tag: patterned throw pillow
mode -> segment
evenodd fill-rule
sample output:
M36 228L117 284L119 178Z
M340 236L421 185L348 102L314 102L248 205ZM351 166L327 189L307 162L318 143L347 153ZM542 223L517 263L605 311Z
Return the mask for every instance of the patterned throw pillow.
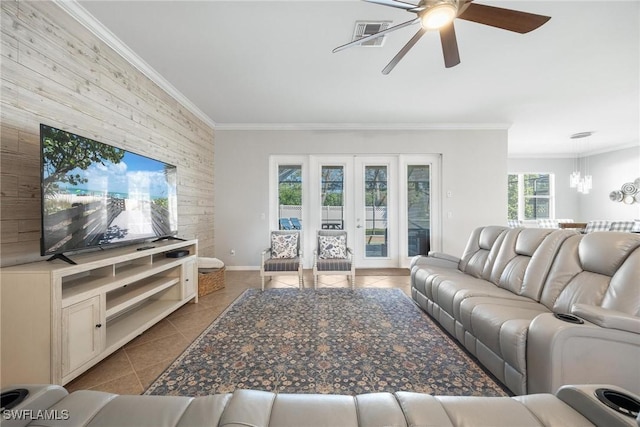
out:
M272 234L271 249L271 254L272 258L293 258L297 257L298 234Z
M346 240L345 236L319 236L320 258L325 259L343 259L347 257L346 246Z

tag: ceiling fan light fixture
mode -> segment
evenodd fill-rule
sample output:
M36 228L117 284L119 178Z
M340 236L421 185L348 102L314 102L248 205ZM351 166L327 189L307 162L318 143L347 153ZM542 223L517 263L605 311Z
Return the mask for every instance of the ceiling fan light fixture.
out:
M458 10L455 1L443 1L427 8L420 16L421 24L424 29L429 30L437 30L448 25L456 18Z

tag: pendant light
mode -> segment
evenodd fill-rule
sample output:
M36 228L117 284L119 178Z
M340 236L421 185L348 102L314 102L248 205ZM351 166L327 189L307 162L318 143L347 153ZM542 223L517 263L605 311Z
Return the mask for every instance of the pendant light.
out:
M589 173L588 162L588 157L586 156L580 157L580 151L576 142L576 151L575 149L576 157L574 163L574 169L570 176L570 180L569 182L570 188L576 188L579 193L588 194L592 188L593 181L592 177ZM590 137L593 133L592 131L582 132L576 133L570 136L570 139L576 140ZM583 149L583 153L587 151Z

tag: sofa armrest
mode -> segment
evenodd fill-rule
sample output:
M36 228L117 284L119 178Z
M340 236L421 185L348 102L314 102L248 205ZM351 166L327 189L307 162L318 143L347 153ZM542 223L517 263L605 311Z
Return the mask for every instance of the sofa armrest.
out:
M410 264L410 269L424 265L442 267L454 269L457 269L460 261L460 259L454 256L445 253L439 252L431 252L426 256L419 255L413 258Z
M629 314L596 306L584 304L574 304L571 310L572 314L601 327L609 329L615 329L640 334L640 318Z
M431 251L428 253L428 257L430 257L443 260L452 262L456 264L456 267L459 262L460 262L460 258L446 253L440 252L435 252Z
M529 327L527 338L527 394L546 392L553 393L561 386L567 384L583 384L608 383L622 387L634 393L640 393L640 369L637 369L637 362L640 358L640 334L616 329L604 328L588 321L578 324L561 320L555 317L553 313L544 313L534 318Z
M624 415L612 409L600 401L596 393L598 389L606 389L633 399L640 400L640 396L635 395L627 390L623 388L608 384L586 384L584 385L567 385L560 387L556 394L558 398L573 408L584 416L597 426L620 427L636 426L637 425L628 415Z
M61 386L55 385L23 384L19 384L1 389L2 393L23 389L27 390L27 394L22 396L24 400L20 402L14 402L15 406L11 407L11 411L28 411L24 414L36 413L45 409L51 408L55 405L64 400L68 395L67 390ZM27 415L12 417L10 412L0 414L0 424L4 427L23 427L28 425L33 419ZM63 407L68 411L64 413L60 411L60 416L70 415L67 407ZM3 399L3 405L7 403Z

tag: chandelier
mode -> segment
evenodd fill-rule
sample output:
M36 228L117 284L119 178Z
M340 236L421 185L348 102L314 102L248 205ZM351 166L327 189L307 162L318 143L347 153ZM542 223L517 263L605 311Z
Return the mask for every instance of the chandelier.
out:
M570 180L569 182L570 188L576 188L579 193L588 194L592 188L592 175L589 174L588 163L588 158L585 156L581 159L576 148L576 157L574 163L574 169L570 176ZM589 131L585 132L575 133L569 137L573 140L590 137L594 132Z

